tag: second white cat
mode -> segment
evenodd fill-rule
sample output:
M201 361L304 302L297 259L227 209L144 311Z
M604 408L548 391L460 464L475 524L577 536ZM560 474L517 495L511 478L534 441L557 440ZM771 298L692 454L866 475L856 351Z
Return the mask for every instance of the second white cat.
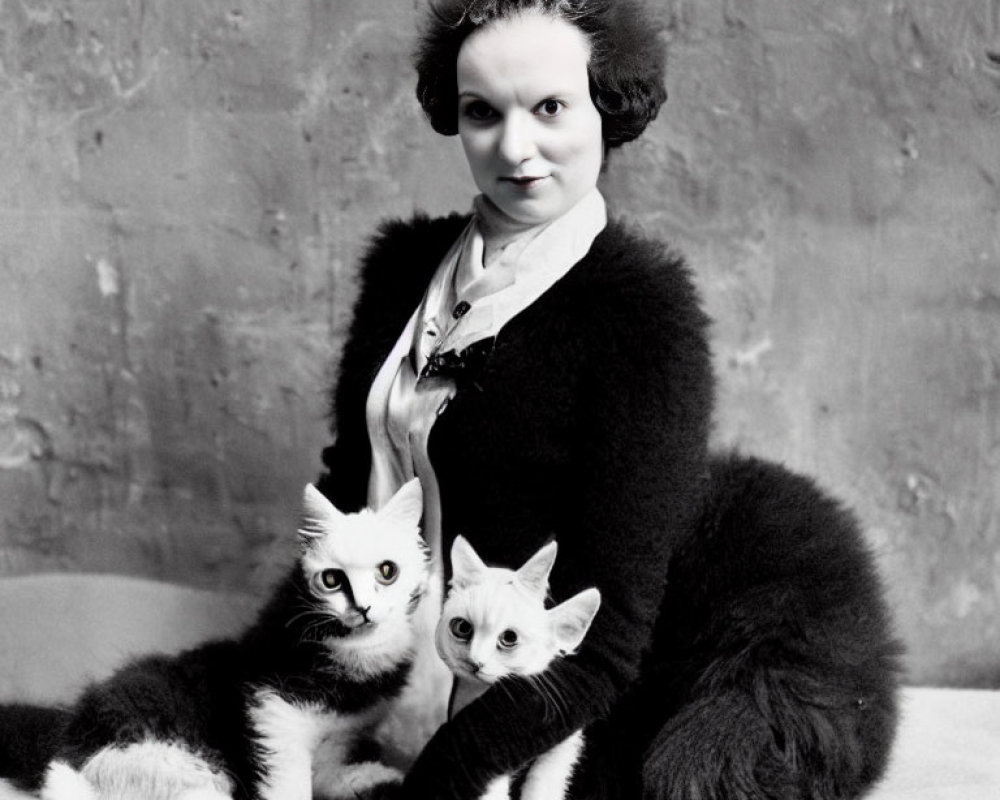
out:
M448 715L452 717L495 683L510 676L539 677L555 659L573 652L582 642L598 610L601 596L596 588L587 589L551 608L546 608L548 579L558 551L555 541L544 546L517 570L487 566L464 537L458 536L451 549L452 577L436 632L436 649L456 678ZM531 763L521 791L521 800L562 800L583 746L583 731L577 731ZM509 800L511 775L497 777L488 788L482 800Z

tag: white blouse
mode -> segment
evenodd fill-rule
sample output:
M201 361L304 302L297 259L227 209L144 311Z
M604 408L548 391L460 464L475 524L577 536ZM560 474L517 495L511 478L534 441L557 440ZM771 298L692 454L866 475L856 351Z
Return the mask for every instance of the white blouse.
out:
M373 382L365 408L372 453L372 467L369 479L368 502L372 508L382 507L401 485L415 476L420 477L424 495L423 535L431 547L435 568L441 567L441 513L438 486L427 450L430 429L457 390L452 378L424 373L429 360L450 350L460 355L471 343L494 337L510 319L533 303L587 253L596 237L607 224L606 205L596 187L561 217L546 224L527 227L514 224L483 196L475 198L472 219L437 268L421 301Z

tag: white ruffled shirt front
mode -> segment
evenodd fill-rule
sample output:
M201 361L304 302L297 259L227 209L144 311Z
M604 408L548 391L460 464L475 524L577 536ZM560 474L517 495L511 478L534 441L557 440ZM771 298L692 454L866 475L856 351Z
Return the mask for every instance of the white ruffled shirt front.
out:
M589 251L594 239L608 223L604 199L595 187L564 215L546 224L527 227L514 224L481 195L475 199L472 218L434 274L423 297L372 384L365 412L372 451L372 463L367 500L372 508L380 508L405 481L419 476L424 491L424 536L430 546L436 570L441 567L441 513L438 483L428 456L428 439L434 422L457 391L453 379L440 375L420 377L431 357L451 350L460 355L472 343L495 337L511 319L533 303Z

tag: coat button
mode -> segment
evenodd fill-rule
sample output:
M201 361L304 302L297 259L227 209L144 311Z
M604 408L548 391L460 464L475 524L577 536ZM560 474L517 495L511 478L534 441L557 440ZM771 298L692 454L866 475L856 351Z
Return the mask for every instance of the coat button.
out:
M456 320L462 317L471 309L471 304L466 301L461 301L453 308L453 316Z

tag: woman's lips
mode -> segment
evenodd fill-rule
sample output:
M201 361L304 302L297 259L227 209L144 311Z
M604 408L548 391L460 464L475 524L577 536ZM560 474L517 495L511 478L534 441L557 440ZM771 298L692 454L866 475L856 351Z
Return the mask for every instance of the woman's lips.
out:
M540 184L547 179L548 176L510 176L508 177L501 177L500 181L511 185L520 189L530 189Z

